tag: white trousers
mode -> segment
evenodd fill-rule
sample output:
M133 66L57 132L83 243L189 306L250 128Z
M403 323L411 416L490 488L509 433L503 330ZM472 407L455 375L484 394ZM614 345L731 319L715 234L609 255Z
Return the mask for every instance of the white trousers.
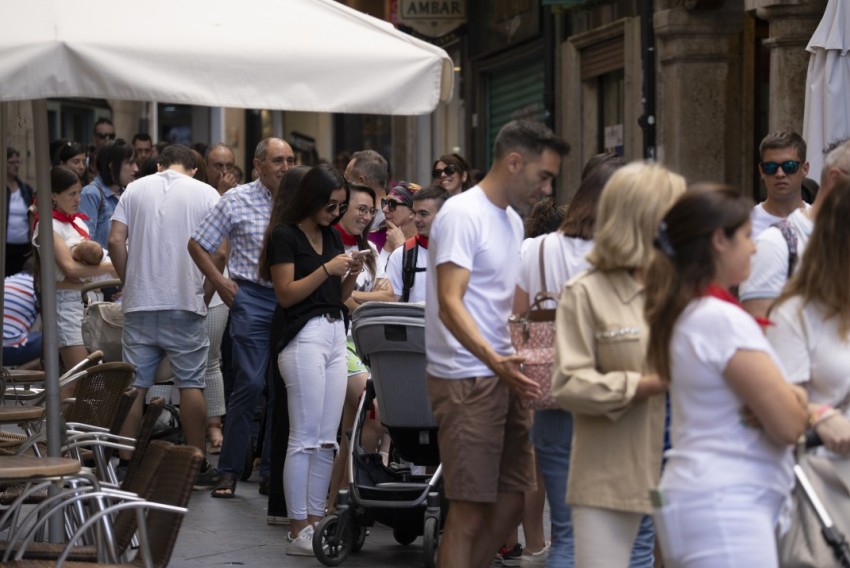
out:
M289 518L303 521L308 515L322 517L324 514L335 451L338 447L336 437L345 399L347 375L345 334L344 323L340 320L332 322L323 317L315 317L309 321L299 333L278 355L278 366L287 390L290 429L284 473L284 486Z
M571 510L573 529L576 568L628 568L634 543L644 515L640 513L635 513L592 507L572 505Z
M772 490L753 486L736 486L727 488L699 492L667 490L663 491L663 506L653 514L657 534L662 550L666 568L775 568L778 564L775 529L785 496Z

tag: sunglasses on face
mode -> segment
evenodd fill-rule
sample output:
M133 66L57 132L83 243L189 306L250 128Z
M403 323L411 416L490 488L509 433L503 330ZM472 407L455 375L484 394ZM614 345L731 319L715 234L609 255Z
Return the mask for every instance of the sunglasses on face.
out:
M338 209L339 210L338 215L343 215L348 207L348 203L343 203L329 202L325 207L325 212L331 213Z
M786 175L791 175L797 172L801 163L800 161L789 160L780 163L776 162L761 162L760 165L762 172L766 175L774 175L780 167Z
M386 199L381 199L381 206L382 208L386 207L389 211L394 212L398 206L405 206L405 204L399 202L394 200Z
M444 173L446 176L450 176L455 173L456 173L457 169L454 165L450 164L443 169L436 168L432 170L432 178L435 179L440 178Z
M97 132L96 135L98 139L108 139L113 140L117 137L115 133L103 133Z

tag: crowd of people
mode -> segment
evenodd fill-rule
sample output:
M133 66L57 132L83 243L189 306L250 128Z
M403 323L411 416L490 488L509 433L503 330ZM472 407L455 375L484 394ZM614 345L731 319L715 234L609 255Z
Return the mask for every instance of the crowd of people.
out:
M348 431L370 374L349 334L352 312L373 301L425 303L428 397L437 420L448 512L438 552L441 567L513 566L652 567L659 549L666 566L778 566L777 536L792 486L792 447L806 427L814 428L833 459L850 455L850 354L850 295L845 284L850 258L845 222L850 211L850 141L830 150L812 205L802 199L807 166L805 141L796 133L771 132L758 149L767 198L755 207L739 189L717 184L688 185L682 176L657 163L626 163L618 154L599 154L588 161L569 206L557 206L549 196L569 146L539 122L511 121L496 136L491 169L481 178L457 152L438 157L426 184L391 180L386 159L372 149L355 152L346 164L296 165L292 147L280 138L264 138L253 153L251 181L242 184L232 148L220 143L200 152L181 145L156 145L143 133L126 143L106 120L96 123L94 153L72 140L54 143L51 179L60 357L67 368L85 358L79 290L92 280L120 278L122 289L104 289L124 310L123 358L136 367L136 387L146 392L154 386L163 360L168 359L187 443L219 455L217 467L205 462L194 486L218 498L234 498L238 483L258 467L269 503L267 523L288 525L286 554L311 556L315 524L328 514L347 478ZM41 243L33 189L19 178L20 153L7 152L7 274L3 356L5 364L22 365L39 357L41 335L35 330L37 285L26 265ZM510 343L508 317L542 307L556 310L551 392L556 408L532 411L527 402L542 395ZM389 465L391 440L374 411L359 440ZM137 432L144 402L139 396L123 429L128 436ZM544 501L549 500L551 526L543 527ZM516 537L521 524L526 546Z

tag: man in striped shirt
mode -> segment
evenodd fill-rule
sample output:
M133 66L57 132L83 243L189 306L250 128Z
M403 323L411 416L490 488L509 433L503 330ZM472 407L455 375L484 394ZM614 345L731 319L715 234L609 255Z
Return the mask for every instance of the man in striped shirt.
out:
M25 271L5 278L4 289L3 351L2 358L3 366L20 366L26 363L40 359L42 352L42 331L32 331L37 317L37 309L33 281L33 277L28 268L32 266L31 257L24 266Z

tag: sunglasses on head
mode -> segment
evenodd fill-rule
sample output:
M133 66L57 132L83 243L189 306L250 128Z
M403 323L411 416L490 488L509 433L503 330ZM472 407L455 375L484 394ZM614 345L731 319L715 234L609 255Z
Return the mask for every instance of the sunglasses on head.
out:
M398 206L405 206L405 204L394 200L388 199L381 199L381 208L386 207L391 212L395 211Z
M457 168L453 164L449 164L443 169L436 168L432 170L432 178L435 179L440 178L444 173L447 177L457 172Z
M761 162L760 165L762 172L766 175L772 175L776 174L777 170L781 167L784 173L788 175L795 174L798 170L801 163L800 161L789 160L780 163L776 162Z
M330 202L325 207L325 212L331 213L338 209L339 210L338 215L343 215L348 208L348 204L344 203Z

